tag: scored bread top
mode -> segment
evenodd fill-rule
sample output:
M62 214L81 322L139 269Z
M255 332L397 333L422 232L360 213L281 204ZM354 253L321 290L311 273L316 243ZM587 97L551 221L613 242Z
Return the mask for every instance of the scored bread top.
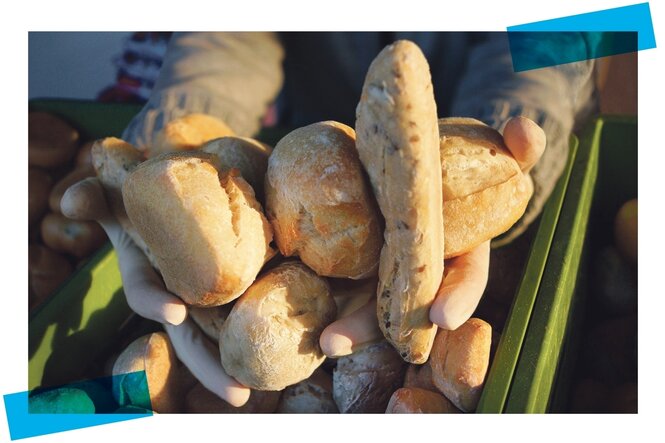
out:
M500 184L521 173L518 163L504 144L502 136L494 129L475 119L454 117L439 119L440 150L443 178L443 201L450 200L466 196Z
M272 231L250 186L233 170L220 173L217 157L208 153L193 151L188 153L172 153L160 155L141 164L130 174L123 186L123 197L127 213L137 230L154 255L168 289L182 298L187 303L198 306L215 306L226 303L240 296L253 281L271 251L268 245L272 238Z

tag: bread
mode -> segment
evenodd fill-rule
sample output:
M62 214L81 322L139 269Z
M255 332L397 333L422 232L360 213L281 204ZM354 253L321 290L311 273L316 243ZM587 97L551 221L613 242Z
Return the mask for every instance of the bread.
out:
M279 141L269 159L265 181L266 203L266 212L275 232L275 239L281 253L285 256L297 256L318 274L324 276L360 279L376 273L382 243L378 211L363 173L355 146L355 134L352 128L337 122L325 121L294 130Z
M216 343L218 342L222 325L228 316L232 307L232 303L215 307L190 307L188 310L188 314L201 329L204 333Z
M80 138L77 130L64 120L49 113L43 112L29 112L28 129L29 129L28 140L28 161L30 166L34 166L49 169L57 168L66 164L71 160L76 152Z
M35 244L30 244L28 249L29 273L29 305L31 310L45 299L67 279L73 270L71 265L65 257L41 245Z
M268 158L272 151L271 147L254 139L242 137L226 136L209 141L202 146L201 150L215 155L218 157L222 167L227 169L236 168L240 170L241 175L253 188L258 198L263 198L263 184L268 162Z
M489 363L492 330L489 324L478 318L471 318L455 330L451 331L440 329L436 337L431 357L431 364L434 385L457 407L464 412L471 412L475 410L481 395Z
M106 242L107 237L104 231L96 222L86 221L72 220L58 213L49 213L42 219L41 226L41 235L45 245L57 252L70 254L77 258L82 258L86 257L101 247Z
M173 120L167 123L155 136L152 144L149 148L149 156L153 157L163 153L170 152L187 151L201 148L204 143L217 138L229 136L233 136L234 132L221 120L213 116L198 113L194 113Z
M122 186L130 173L144 160L143 154L132 145L120 139L112 137L96 140L91 147L91 161L99 181L103 188L107 204L112 214L128 235L150 260L153 266L157 267L154 257L128 217L124 205L122 194Z
M296 384L288 387L283 391L277 412L282 413L337 413L338 410L332 396L332 381L331 376L321 369L317 369L311 377Z
M471 250L482 243L507 231L523 214L533 191L533 185L529 176L522 173L517 162L504 144L502 136L494 129L475 119L454 117L439 119L440 151L442 168L443 198L443 210L445 222L445 259L458 256Z
M28 183L28 196L29 218L29 225L31 225L39 220L48 208L49 196L53 182L50 176L43 170L36 168L29 168Z
M396 348L405 360L412 363L424 363L428 358L437 328L429 319L429 310L442 279L444 253L441 167L437 115L429 68L425 57L416 45L407 41L398 41L382 50L370 66L356 112L357 147L360 159L368 174L381 211L385 219L384 245L381 253L377 294L377 313L380 327L386 337Z
M71 171L58 182L52 188L48 198L48 205L52 212L61 213L60 202L66 190L72 185L88 177L94 176L95 172L92 167L88 166L89 167L80 167Z
M234 407L209 390L198 382L187 394L185 398L185 412L190 413L206 413L210 414L215 413L272 413L276 411L282 393L278 391L252 391L248 401L242 407Z
M386 409L386 413L459 413L460 411L446 398L438 392L434 392L419 388L401 388L394 392Z
M92 140L83 144L78 150L75 159L75 168L82 167L93 167L92 158L92 147L96 141Z
M152 158L136 167L129 175L122 186L122 195L128 217L154 256L168 290L182 298L186 303L196 306L218 306L229 302L240 296L254 280L267 257L273 255L269 245L272 238L272 231L251 188L234 170L223 172L215 155L196 151L185 153L171 153Z
M401 386L406 365L394 348L387 342L383 340L378 343L370 345L350 355L339 358L333 374L333 397L338 408L341 413L383 413L393 392Z
M163 331L142 336L131 343L118 357L113 367L113 395L120 406L130 405L153 410L159 413L179 412L182 403L178 380L178 371L176 355L167 335ZM145 371L145 376L141 371Z
M285 262L259 277L237 301L222 328L220 339L221 362L226 372L244 385L257 390L280 390L306 379L321 365L325 358L319 346L319 337L324 328L336 319L336 308L327 282L300 262Z

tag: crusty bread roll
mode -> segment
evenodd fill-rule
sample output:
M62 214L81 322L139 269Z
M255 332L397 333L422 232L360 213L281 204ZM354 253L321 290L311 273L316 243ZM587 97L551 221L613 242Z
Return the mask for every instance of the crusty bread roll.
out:
M456 330L452 331L440 329L436 337L431 357L432 374L434 383L439 390L462 411L471 412L475 410L481 395L489 363L492 329L489 324L479 318L470 318Z
M268 158L272 151L271 147L254 139L242 137L226 136L209 141L202 146L201 150L215 155L218 157L223 168L236 168L240 170L241 175L252 187L259 198L263 198L263 185L268 163Z
M272 238L272 231L250 186L237 174L237 170L222 172L216 156L198 150L185 153L171 153L152 158L136 167L129 175L122 186L122 195L128 217L152 253L164 279L167 289L181 297L186 303L196 306L216 306L227 303L241 295L255 279L266 258L273 254L269 246Z
M336 318L336 308L327 282L300 262L285 262L259 277L237 301L222 327L220 338L221 362L226 372L246 386L260 390L279 390L308 378L326 359L319 346L319 337L324 328Z
M222 325L228 316L232 308L232 304L229 303L221 306L213 307L190 307L188 310L188 314L207 336L212 339L216 344L218 341Z
M63 215L56 213L49 213L42 219L41 226L41 235L42 239L47 246L55 251L72 255L77 258L82 258L86 257L101 247L106 242L107 237L104 231L98 223L90 221L82 221L69 219Z
M370 345L350 355L339 358L333 373L333 397L341 413L383 413L393 392L401 386L406 365L394 348L387 341L383 340L378 343Z
M136 149L133 145L115 137L109 137L92 142L90 154L92 163L99 181L102 185L107 203L111 213L134 242L145 254L150 260L153 266L157 267L154 257L128 217L124 206L122 194L122 186L130 172L134 170L144 159L143 153Z
M170 152L187 151L201 148L204 143L217 138L235 135L233 131L221 120L213 116L198 113L194 113L173 120L167 123L155 136L152 145L148 149L150 158L163 153Z
M278 391L252 391L248 401L242 407L234 407L209 390L198 382L187 394L185 400L185 412L190 413L205 413L209 414L216 413L272 413L276 411L282 392Z
M49 196L53 181L49 175L44 171L38 168L29 168L28 195L29 217L29 226L40 220L40 219L48 207L49 201Z
M428 63L421 51L413 42L399 41L382 50L369 67L356 113L357 146L360 158L369 176L379 205L385 220L384 245L381 253L377 294L377 312L380 326L385 336L396 348L405 360L412 363L424 363L428 358L437 328L429 319L429 310L443 277L444 252L441 168L437 114Z
M282 413L337 413L338 409L333 399L332 394L333 389L331 376L319 368L307 379L286 388L283 392L277 412Z
M157 332L140 337L131 343L118 357L113 367L113 393L120 406L131 405L153 410L160 413L179 412L182 403L176 354L167 335L163 332ZM145 371L145 378L140 374L131 374L140 371ZM146 387L142 380L147 381L147 393Z
M376 273L382 243L378 211L363 173L355 146L355 134L353 129L343 124L331 121L325 121L294 130L279 141L269 159L265 181L266 203L266 213L275 231L275 239L281 253L286 256L296 255L319 275L334 277L363 278Z
M28 129L29 129L28 140L28 157L29 165L48 169L60 167L68 163L72 158L76 152L80 138L77 130L64 120L52 114L44 112L29 112Z
M387 413L461 413L449 400L439 393L419 388L413 387L411 388L401 388L394 392L385 411Z
M499 132L475 119L454 117L439 119L440 150L443 178L443 208L445 223L445 258L455 257L471 250L485 241L489 240L507 231L523 214L533 191L533 185L529 176L521 171L519 165L505 145Z

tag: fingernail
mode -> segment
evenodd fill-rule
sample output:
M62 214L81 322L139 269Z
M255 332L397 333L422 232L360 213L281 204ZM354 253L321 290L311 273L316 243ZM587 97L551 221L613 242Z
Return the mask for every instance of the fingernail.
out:
M248 402L251 392L248 388L240 386L227 386L221 396L225 401L235 407L240 407L244 405Z
M472 306L464 302L467 300L452 300L456 298L452 293L445 299L437 299L430 310L430 320L443 329L450 330L455 330L470 318L475 309L476 303L473 303Z
M185 319L187 315L187 310L184 304L170 304L165 307L164 316L165 320L172 325L176 326L181 324Z
M322 334L320 345L325 355L334 358L348 355L352 353L352 341L346 336L334 333L327 334Z

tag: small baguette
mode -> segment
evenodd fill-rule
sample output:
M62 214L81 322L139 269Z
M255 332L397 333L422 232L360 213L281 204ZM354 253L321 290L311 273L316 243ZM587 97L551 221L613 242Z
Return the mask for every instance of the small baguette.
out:
M377 293L377 313L380 327L385 336L405 360L412 363L424 363L428 358L437 328L429 319L429 309L440 285L443 274L444 255L442 178L437 113L428 63L421 51L413 42L399 41L382 50L370 66L356 112L357 147L360 159L368 174L378 203L385 220L384 245L381 252Z
M419 388L401 388L394 392L386 409L386 413L457 413L461 412L445 397L439 393Z

